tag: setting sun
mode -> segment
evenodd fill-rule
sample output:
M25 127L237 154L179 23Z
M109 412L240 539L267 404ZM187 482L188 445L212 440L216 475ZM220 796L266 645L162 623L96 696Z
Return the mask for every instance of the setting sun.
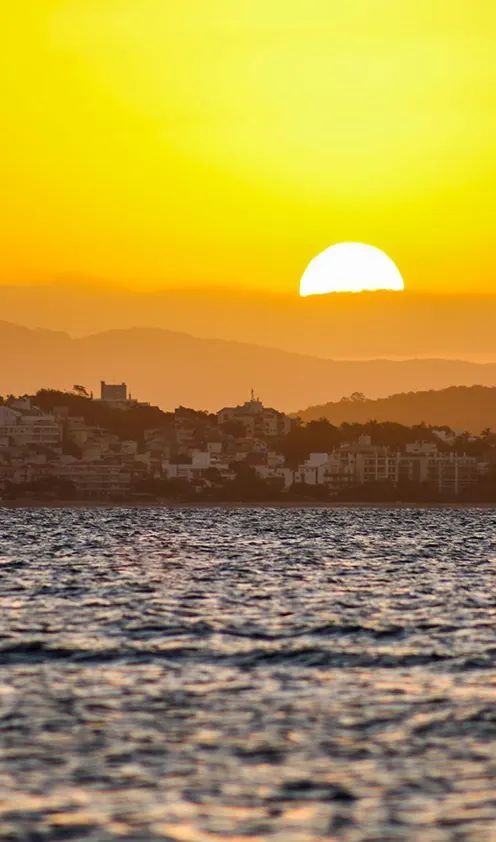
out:
M292 294L295 266L303 266L332 230L335 243L352 237L394 253L408 278L408 291L433 293L492 292L496 266L493 225L496 208L496 112L493 105L496 76L493 41L496 24L496 3L455 0L420 0L406 5L396 1L254 0L27 0L1 3L0 52L2 95L0 130L3 144L0 279L4 284L48 281L71 274L143 290L176 287L217 286Z
M300 295L305 296L335 292L354 292L384 290L400 291L404 289L404 283L400 273L394 262L382 251L372 246L359 243L340 243L330 247L312 259L301 278L300 287Z

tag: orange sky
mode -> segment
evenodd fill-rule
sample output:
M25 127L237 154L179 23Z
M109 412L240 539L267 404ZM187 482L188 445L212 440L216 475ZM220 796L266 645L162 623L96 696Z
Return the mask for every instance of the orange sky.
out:
M76 274L143 287L196 284L268 287L273 291L296 291L302 271L314 255L336 240L362 240L384 249L398 264L408 289L439 291L491 291L496 261L493 228L496 215L496 63L493 44L496 27L496 4L485 0L416 0L407 4L392 0L155 0L18 0L0 5L1 136L3 161L0 243L0 283L29 282Z

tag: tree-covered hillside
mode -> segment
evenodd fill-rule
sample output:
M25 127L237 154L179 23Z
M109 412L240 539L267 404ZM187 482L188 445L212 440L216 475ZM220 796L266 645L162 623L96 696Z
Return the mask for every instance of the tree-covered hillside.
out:
M338 425L344 423L366 423L372 420L380 422L390 421L410 426L423 423L435 426L447 425L455 430L461 431L468 430L477 436L485 427L496 427L496 388L483 386L455 386L441 390L398 393L385 398L373 400L356 393L339 401L313 406L296 414L305 422L326 418L333 424Z

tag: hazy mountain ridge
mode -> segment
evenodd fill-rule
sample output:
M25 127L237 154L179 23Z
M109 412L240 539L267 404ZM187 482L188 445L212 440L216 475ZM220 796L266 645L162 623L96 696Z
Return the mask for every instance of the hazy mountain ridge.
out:
M385 292L312 296L303 299L293 295L208 288L140 292L95 284L62 283L42 286L0 286L0 313L3 319L28 326L67 332L76 337L113 329L129 329L137 324L193 334L198 337L240 341L283 350L334 359L385 357L433 357L496 360L496 344L493 327L496 317L496 296L458 295L435 295L407 292Z
M366 423L372 420L380 422L391 421L410 426L424 422L428 425L447 425L456 430L462 431L467 430L476 434L489 427L496 430L496 388L478 385L472 386L454 386L437 391L431 390L393 394L388 397L374 400L356 400L333 402L311 407L296 414L305 422L326 418L332 423L337 425L346 422Z
M265 403L286 411L294 410L295 406L325 405L330 399L335 401L354 392L361 392L375 398L406 390L441 389L453 385L496 385L496 365L446 360L406 360L334 361L238 342L200 338L181 333L147 328L108 331L75 339L61 332L29 329L0 321L0 394L31 393L42 387L69 389L77 382L97 392L101 380L127 382L134 396L158 405L166 410L185 405L201 409L217 410L220 406L243 402L253 387Z

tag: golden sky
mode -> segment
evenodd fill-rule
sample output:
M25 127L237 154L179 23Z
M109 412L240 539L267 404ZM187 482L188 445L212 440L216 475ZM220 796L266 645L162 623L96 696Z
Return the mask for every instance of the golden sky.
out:
M3 162L0 249L0 283L42 281L63 275L80 275L145 287L200 284L266 287L272 291L296 291L302 271L313 256L337 240L360 240L380 247L396 261L410 290L490 292L496 267L493 229L496 216L496 2L490 0L149 0L0 0L0 132Z

